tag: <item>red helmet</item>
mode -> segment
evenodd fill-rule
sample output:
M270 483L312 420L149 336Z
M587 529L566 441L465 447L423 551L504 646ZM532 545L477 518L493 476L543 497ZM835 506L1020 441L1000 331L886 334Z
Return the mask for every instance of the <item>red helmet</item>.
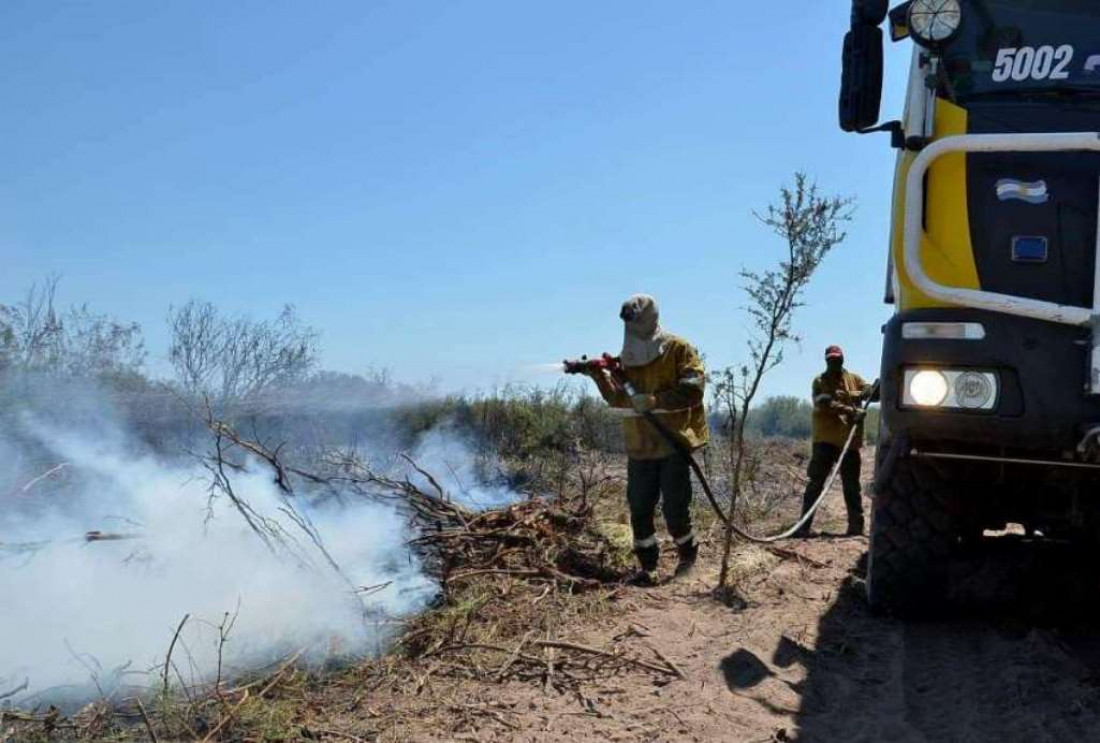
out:
M829 345L825 351L825 358L828 359L839 358L843 360L844 356L843 350L838 345Z

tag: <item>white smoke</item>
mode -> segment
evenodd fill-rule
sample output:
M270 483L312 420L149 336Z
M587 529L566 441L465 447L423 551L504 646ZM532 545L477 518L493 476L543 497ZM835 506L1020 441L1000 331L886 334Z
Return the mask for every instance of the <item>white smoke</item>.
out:
M224 649L225 677L304 649L312 659L373 651L385 636L375 620L381 615L401 615L421 609L435 592L405 544L409 537L402 517L390 507L363 501L314 509L308 514L347 581L318 558L316 570L272 554L225 497L209 499L209 474L201 466L139 453L124 433L101 425L83 432L31 423L26 430L55 460L69 463L64 474L75 487L38 487L0 501L0 694L27 682L27 689L8 700L19 704L42 697L78 699L89 695L122 695L133 689L158 685L168 646L183 616L189 615L173 654L170 678L175 685L209 683L218 665L218 626L229 613L237 618ZM312 550L307 535L291 521L269 471L257 467L231 475L235 492L256 510ZM87 542L90 529L126 538ZM377 592L355 592L355 588L389 583ZM1 472L0 482L14 480L12 473Z
M421 469L433 474L440 486L460 504L475 510L502 506L515 501L518 496L509 485L501 481L502 469L494 453L480 461L469 442L448 427L439 427L426 432L419 437L411 458ZM420 488L430 487L425 478L417 473L410 473L411 480Z

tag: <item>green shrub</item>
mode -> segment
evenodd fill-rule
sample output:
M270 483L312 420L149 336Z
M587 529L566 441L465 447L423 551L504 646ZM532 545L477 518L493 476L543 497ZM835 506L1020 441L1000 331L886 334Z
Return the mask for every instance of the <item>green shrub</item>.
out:
M775 396L768 399L750 412L746 427L753 435L769 437L806 438L811 435L813 406L808 400L791 396Z
M464 435L484 450L491 450L507 458L522 460L549 452L568 453L579 449L620 450L618 420L602 400L575 392L563 384L550 389L519 386L509 386L497 391L472 397L452 396L403 406L395 410L394 418L400 432L411 442L423 433L441 426L447 426Z

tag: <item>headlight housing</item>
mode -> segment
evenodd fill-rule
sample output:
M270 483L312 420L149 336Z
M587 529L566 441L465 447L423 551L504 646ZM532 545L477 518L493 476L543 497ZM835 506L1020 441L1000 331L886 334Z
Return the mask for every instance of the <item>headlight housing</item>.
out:
M988 411L996 407L1000 380L995 372L984 370L927 368L910 368L903 371L902 405L907 408Z
M955 38L959 31L962 23L962 10L959 0L914 0L909 7L907 19L910 36L918 43L926 47L939 47L945 45Z

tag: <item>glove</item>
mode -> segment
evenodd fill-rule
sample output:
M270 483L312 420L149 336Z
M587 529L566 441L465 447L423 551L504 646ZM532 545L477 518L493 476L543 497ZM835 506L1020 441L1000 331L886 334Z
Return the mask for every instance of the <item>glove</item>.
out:
M639 393L631 396L631 403L635 410L640 413L648 412L656 407L656 398L652 395L645 393Z
M847 407L839 416L842 423L846 426L852 426L857 424L865 418L866 411L861 408Z
M858 408L851 406L840 406L838 417L844 426L852 426L862 421L865 416L865 412L862 408Z

